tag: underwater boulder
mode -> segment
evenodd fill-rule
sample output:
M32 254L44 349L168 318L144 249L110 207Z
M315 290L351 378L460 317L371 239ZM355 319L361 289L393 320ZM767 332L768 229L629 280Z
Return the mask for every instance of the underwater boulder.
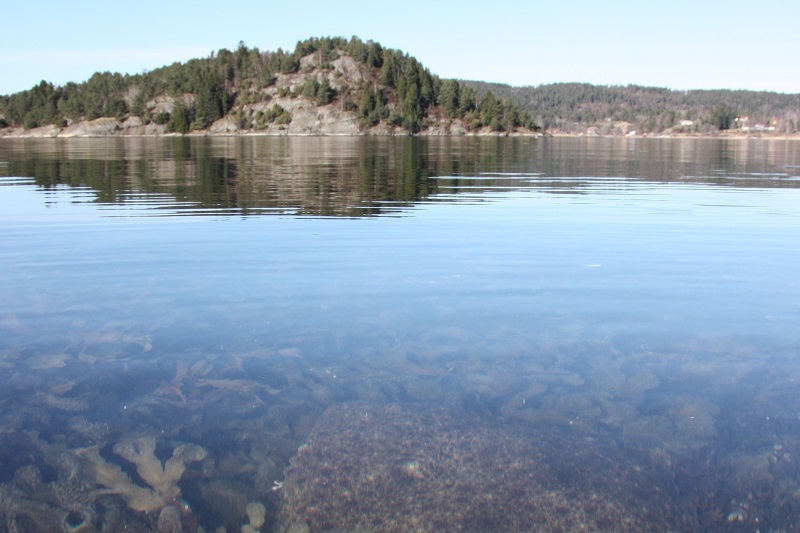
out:
M302 525L313 532L332 530L401 531L571 531L575 530L630 531L697 530L696 509L678 493L669 475L647 457L568 428L505 421L485 416L468 416L443 409L406 405L374 405L351 402L327 409L291 462L284 481L283 531Z

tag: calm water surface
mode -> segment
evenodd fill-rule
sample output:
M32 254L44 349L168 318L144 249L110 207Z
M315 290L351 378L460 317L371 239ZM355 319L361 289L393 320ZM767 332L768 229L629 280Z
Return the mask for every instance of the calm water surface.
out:
M15 531L64 530L331 530L630 530L643 515L652 530L788 531L800 527L800 143L762 140L550 139L167 138L163 139L0 140L0 527ZM544 464L556 465L548 487L523 495L508 489ZM588 478L578 483L557 464L559 453L584 472L603 471L616 488ZM491 491L491 509L507 509L479 524L462 513ZM457 460L480 448L495 461L473 472ZM521 508L551 505L553 516L525 515ZM398 448L377 440L378 432L402 434ZM676 511L649 515L642 508L669 506ZM262 505L266 523L251 516ZM489 479L501 484L482 491Z

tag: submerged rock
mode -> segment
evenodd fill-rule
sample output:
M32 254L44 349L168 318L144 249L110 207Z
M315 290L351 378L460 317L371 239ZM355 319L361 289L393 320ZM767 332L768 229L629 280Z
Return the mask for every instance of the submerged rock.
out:
M355 403L332 407L322 416L309 437L293 459L283 485L285 504L282 518L284 531L294 524L308 524L311 531L344 530L415 531L561 531L580 530L633 531L697 530L694 508L678 494L670 479L647 457L636 458L614 445L564 428L503 422L486 417L466 417L441 409L394 405L370 405Z

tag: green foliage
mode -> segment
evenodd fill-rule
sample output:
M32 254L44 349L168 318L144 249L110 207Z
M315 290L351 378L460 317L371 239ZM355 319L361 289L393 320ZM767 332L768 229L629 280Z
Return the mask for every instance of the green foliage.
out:
M173 101L173 107L167 127L167 131L178 133L184 133L188 132L190 123L189 114L187 110L179 98Z
M316 98L317 91L320 85L316 79L311 79L304 85L300 92L303 96L307 98L312 100Z
M414 58L397 50L383 48L379 43L352 38L325 37L299 41L293 51L262 52L241 42L234 50L220 49L207 57L169 65L133 76L99 71L82 84L69 83L59 88L44 81L27 91L0 98L0 114L7 125L25 125L29 127L113 116L123 121L128 115L140 116L144 121L167 125L170 131L180 132L207 128L222 116L233 115L249 125L251 114L243 107L267 99L264 89L274 85L280 75L299 72L302 58L310 57L315 68L334 70L333 62L342 54L349 54L371 73L363 87L343 87L340 95L328 78L342 84L342 71L335 71L332 76L318 76L297 88L294 94L285 86L276 93L280 97L301 95L319 105L329 105L341 97L343 110L356 111L363 125L374 125L383 120L414 133L421 130L431 114L463 119L477 125L492 124L501 130L524 120L503 104L494 104L479 113L477 107L481 101L475 90L454 80L441 80L426 69ZM291 115L278 106L256 115L256 124L290 123ZM151 116L155 98L171 97L176 104L172 113L161 113ZM186 94L194 96L191 108L185 108L180 102Z
M315 102L319 106L328 104L335 100L337 93L335 89L330 84L326 78L321 82L317 81L317 79L311 79L306 82L300 90L301 95Z
M460 86L456 80L445 80L442 84L440 89L438 101L447 117L455 117L459 116Z
M336 90L331 86L329 82L326 77L322 82L317 89L315 98L317 105L326 105L332 102L336 98L337 94Z
M262 67L259 73L257 80L260 87L269 87L275 84L277 80L277 77L273 75L272 71L266 67Z
M361 124L365 126L373 126L379 123L380 119L388 117L388 110L386 107L386 96L382 90L375 90L365 87L362 91L360 102L358 109L358 114Z
M299 70L300 64L299 59L292 55L286 54L282 54L278 60L278 69L281 73L286 74L297 72Z
M737 114L731 106L724 104L716 106L713 110L711 121L716 128L720 130L727 130L731 128L737 116Z
M195 123L194 127L198 129L203 129L207 128L217 120L223 116L226 110L226 96L224 87L224 83L220 76L213 72L210 66L207 65L203 68L197 69L194 73L194 78L192 81L192 87L195 98Z
M376 68L381 68L383 63L383 50L380 44L369 41L367 48L367 57L365 62L369 67Z
M347 54L351 57L358 61L366 62L368 55L368 49L366 44L361 41L357 36L353 36L347 44L345 48Z
M487 127L494 132L509 132L521 127L535 130L536 126L528 113L522 111L510 101L498 99L491 91L487 91L476 107L472 99L473 93L467 86L463 92L462 97L465 101L465 115L471 118L471 124L475 127Z
M272 108L266 111L264 115L265 121L270 123L285 124L289 124L291 121L291 114L278 104L274 104Z
M427 70L423 69L416 59L405 57L405 61L400 66L401 73L397 83L397 96L399 101L403 127L413 134L419 132L422 126L422 120L429 106L433 103L432 82L430 74Z
M459 115L463 116L475 110L476 111L478 98L476 90L470 86L464 86L460 91L459 106L458 111Z
M28 91L17 93L8 97L5 102L3 113L7 122L17 125L22 125L27 128L32 128L53 123L58 117L59 90L46 81L42 81Z
M396 88L397 80L399 79L401 70L400 67L400 61L402 57L396 50L387 50L383 55L383 62L379 76L379 82L384 85L391 88Z
M498 117L502 112L501 103L497 101L492 92L488 91L484 96L478 109L481 123L485 125L498 124ZM497 131L500 128L492 127L492 129Z
M557 128L563 131L583 131L592 124L600 128L618 121L628 123L631 130L660 132L679 125L682 120L694 121L693 130L710 133L719 130L736 127L735 117L745 115L749 116L751 125L758 123L767 124L776 120L781 131L796 132L794 120L800 118L800 95L752 91L712 90L674 91L670 89L635 86L602 86L579 83L561 83L529 87L513 87L506 85L462 80L462 88L470 87L483 94L490 90L497 96L511 101L545 128Z
M163 111L158 113L153 117L153 122L158 125L163 125L169 123L170 119L170 113L164 112Z

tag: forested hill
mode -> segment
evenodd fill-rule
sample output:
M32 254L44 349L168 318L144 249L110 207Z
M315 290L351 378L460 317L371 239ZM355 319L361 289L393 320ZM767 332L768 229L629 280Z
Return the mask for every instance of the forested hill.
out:
M95 73L88 81L57 86L44 81L29 90L0 98L0 135L78 136L83 135L184 133L195 132L227 133L258 132L277 134L400 134L529 133L537 129L529 114L520 111L517 106L485 90L479 98L475 89L453 80L441 80L408 54L355 38L314 38L299 42L293 51L264 52L241 43L235 51L222 49L205 58L176 63L141 74Z
M681 91L632 85L624 86L604 86L581 83L559 83L528 87L514 87L507 85L474 81L460 81L461 85L475 89L480 95L490 91L497 97L508 99L530 114L537 123L549 132L559 131L569 133L625 134L635 131L642 133L717 133L722 131L757 132L781 134L796 133L800 130L800 95L758 91L736 90L701 90Z
M168 133L368 134L436 134L527 133L537 131L607 135L654 134L712 134L729 131L770 134L795 134L800 130L800 95L738 90L701 90L683 91L637 86L602 86L580 83L559 83L521 88L489 82L440 79L409 55L371 41L337 38L312 38L298 43L293 51L264 52L241 43L234 51L222 49L206 57L166 66L142 74L96 73L88 81L57 86L44 81L27 91L0 97L0 135L65 136L122 134L153 135Z

